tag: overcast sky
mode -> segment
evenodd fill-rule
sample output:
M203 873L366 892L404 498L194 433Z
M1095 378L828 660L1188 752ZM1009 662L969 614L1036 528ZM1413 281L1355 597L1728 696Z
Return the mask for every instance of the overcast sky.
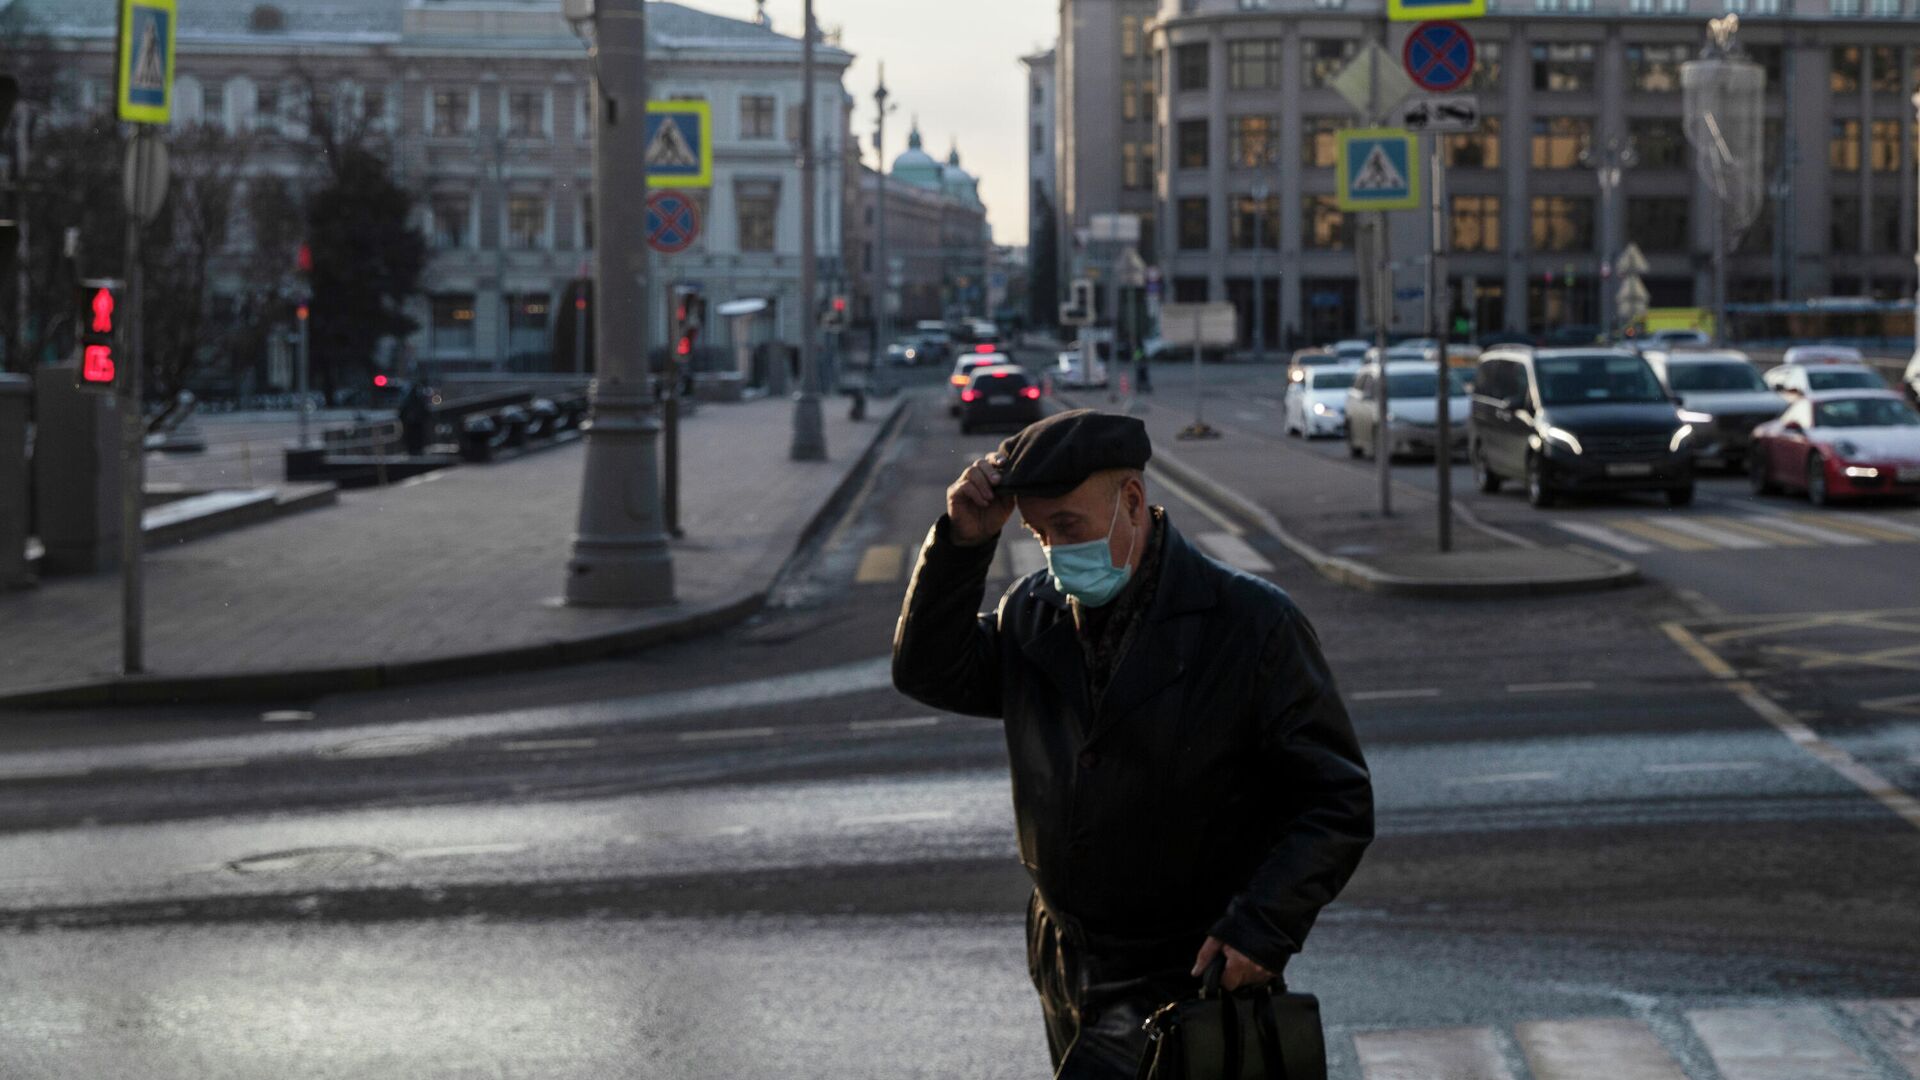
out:
M815 17L826 30L841 29L844 46L856 56L843 84L856 100L855 124L870 162L877 64L884 61L891 102L898 106L887 121L887 161L905 150L909 123L917 114L927 150L942 161L957 138L963 166L978 177L997 243L1025 244L1027 234L1025 69L1018 59L1051 45L1058 31L1057 5L1049 0L815 0ZM777 31L797 37L802 19L802 0L770 0L766 7ZM757 8L753 0L680 0L694 7L733 17L751 18Z

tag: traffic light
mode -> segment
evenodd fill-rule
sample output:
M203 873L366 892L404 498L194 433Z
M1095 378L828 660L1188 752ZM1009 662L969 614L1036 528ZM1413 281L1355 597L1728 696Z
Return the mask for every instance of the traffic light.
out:
M687 288L676 288L674 295L674 316L675 356L682 358L690 357L697 344L699 334L704 322L706 301L699 293Z
M823 330L831 332L843 330L846 325L848 306L847 296L835 295L822 303L822 309L820 313L820 325Z
M75 314L80 363L77 375L77 385L83 389L110 391L115 386L117 370L117 338L120 282L96 279L82 282L75 290Z

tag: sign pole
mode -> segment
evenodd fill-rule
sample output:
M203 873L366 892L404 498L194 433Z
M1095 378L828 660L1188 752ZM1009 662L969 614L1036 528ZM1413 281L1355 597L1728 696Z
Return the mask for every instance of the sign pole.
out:
M1429 332L1436 342L1438 382L1436 394L1436 457L1438 508L1438 550L1444 554L1452 549L1452 508L1451 504L1452 442L1450 407L1450 372L1447 343L1447 305L1444 301L1446 284L1444 256L1445 247L1443 207L1444 167L1442 144L1444 136L1436 133L1430 136L1432 166L1430 230L1431 234L1428 290Z
M123 466L121 535L123 674L134 675L144 673L144 605L143 544L145 439L143 401L142 321L143 317L142 218L138 212L128 213L125 244L127 303L124 355L121 366L125 373L122 398L122 462ZM145 172L155 161L147 146L153 131L143 123L135 128L129 166L134 170L133 185L137 191L154 182Z
M1373 254L1377 260L1376 315L1376 343L1379 358L1376 385L1376 465L1380 512L1383 517L1392 516L1391 481L1391 443L1387 381L1386 353L1391 306L1393 302L1393 285L1389 259L1388 216L1384 210L1375 213L1375 241ZM1370 71L1368 121L1371 126L1382 123L1384 109L1380 97L1379 49L1369 51ZM1383 46L1388 30L1387 23L1383 20L1380 29Z

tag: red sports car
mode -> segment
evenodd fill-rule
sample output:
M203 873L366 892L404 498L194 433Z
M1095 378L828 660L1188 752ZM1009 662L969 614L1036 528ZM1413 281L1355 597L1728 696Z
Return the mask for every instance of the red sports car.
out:
M1755 427L1749 460L1752 488L1757 495L1784 488L1804 490L1813 504L1823 505L1833 499L1876 496L1920 497L1920 414L1894 391L1846 390L1813 393L1794 401L1780 417Z

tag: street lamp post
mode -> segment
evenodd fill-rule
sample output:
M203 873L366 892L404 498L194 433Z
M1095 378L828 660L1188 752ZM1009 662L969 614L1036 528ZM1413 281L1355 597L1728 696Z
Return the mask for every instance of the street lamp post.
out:
M1915 302L1915 324L1916 336L1915 355L1920 357L1920 212L1916 212L1916 260L1917 280ZM1920 91L1916 91L1911 99L1916 111L1916 121L1920 124ZM1911 378L1911 364L1908 377ZM1915 204L1920 207L1920 201Z
M805 0L803 19L802 79L803 98L800 139L801 201L801 281L800 285L801 389L796 396L790 458L797 461L819 461L827 458L815 339L818 325L816 302L817 245L815 236L817 187L814 140L816 97L814 82L816 33L812 0Z
M1596 276L1599 292L1599 305L1602 310L1604 339L1610 342L1615 334L1615 308L1606 295L1607 284L1613 280L1611 273L1616 245L1613 233L1617 218L1614 209L1614 197L1623 180L1624 172L1637 164L1638 158L1629 138L1610 134L1598 150L1591 148L1581 151L1580 162L1595 170L1601 193L1602 226L1600 240L1600 271Z
M591 418L586 428L586 462L581 502L564 595L569 603L586 606L639 607L673 602L672 557L663 525L660 469L655 447L661 425L655 413L646 358L651 266L645 236L645 201L625 194L645 191L646 37L644 0L599 0L594 20L595 135L593 145L597 282L592 309L600 360L591 390Z
M874 95L876 107L876 125L874 137L876 156L876 228L875 261L873 268L872 301L873 309L871 315L873 341L870 357L870 370L877 371L889 342L886 323L888 318L887 297L890 280L887 247L887 178L884 137L889 95L884 79L884 62L879 66L879 79Z
M1254 302L1253 335L1255 339L1255 362L1265 362L1266 314L1264 299L1263 251L1264 245L1264 216L1270 189L1267 183L1263 180L1255 183L1251 190L1253 201L1253 282Z

